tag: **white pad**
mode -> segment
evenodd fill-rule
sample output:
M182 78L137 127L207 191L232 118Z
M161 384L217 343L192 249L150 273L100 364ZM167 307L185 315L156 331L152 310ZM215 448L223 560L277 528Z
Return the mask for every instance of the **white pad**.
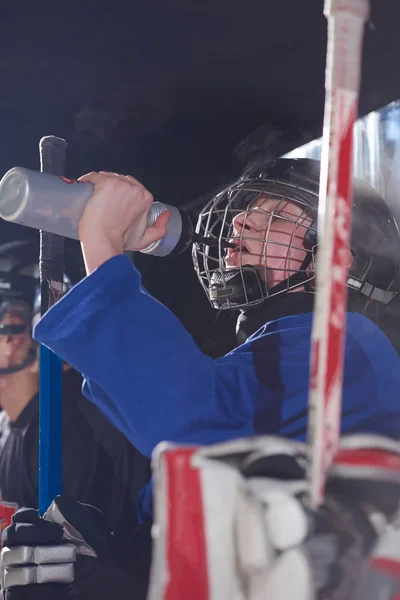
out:
M6 567L14 565L34 564L38 565L43 564L54 564L76 562L76 547L71 544L65 544L63 545L39 546L13 546L12 548L4 547L1 552L1 567Z
M6 589L17 586L22 586L34 584L51 583L70 584L74 579L74 566L72 562L65 564L59 564L55 565L51 564L32 566L13 567L5 568L3 572L2 584L2 588Z

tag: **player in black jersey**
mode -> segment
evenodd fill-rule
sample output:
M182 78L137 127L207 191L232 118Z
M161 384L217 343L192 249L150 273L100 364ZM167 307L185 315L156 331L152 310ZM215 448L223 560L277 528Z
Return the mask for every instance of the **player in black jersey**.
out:
M2 530L7 526L13 513L21 506L38 507L38 397L39 371L38 348L31 336L32 324L38 305L37 255L31 242L17 241L0 246L0 405L2 409L0 416L0 524ZM109 529L116 531L121 527L126 528L127 521L134 522L136 518L135 504L137 493L146 482L149 474L148 462L102 415L97 408L81 396L81 375L66 366L63 381L63 486L65 494L78 500L96 505L103 511Z

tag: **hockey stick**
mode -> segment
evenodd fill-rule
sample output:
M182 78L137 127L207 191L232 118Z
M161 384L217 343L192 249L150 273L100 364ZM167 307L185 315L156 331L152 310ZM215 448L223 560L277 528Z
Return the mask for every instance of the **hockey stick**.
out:
M41 345L40 350L40 393L39 416L39 510L42 515L48 508L54 498L62 492L62 360L45 346ZM40 255L39 262L41 289L41 313L42 315L62 296L64 261L64 237L40 231ZM57 175L64 175L66 151L67 144L65 140L52 136L48 136L41 139L39 144L41 171Z
M326 94L320 186L318 249L315 310L312 333L310 389L309 401L310 491L311 505L315 508L323 502L325 478L339 445L342 393L344 348L347 300L347 274L349 263L352 208L352 162L353 126L357 115L364 25L369 13L369 0L325 0L324 13L328 20L328 41L326 75Z

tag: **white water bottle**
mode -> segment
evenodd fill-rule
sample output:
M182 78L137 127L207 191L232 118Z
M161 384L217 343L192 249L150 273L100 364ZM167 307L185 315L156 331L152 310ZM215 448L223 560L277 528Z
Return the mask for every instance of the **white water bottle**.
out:
M72 239L79 239L78 228L84 209L93 192L92 184L69 179L20 167L15 167L7 172L0 182L0 218L36 229L42 230ZM149 215L149 227L154 223L159 214L167 210L171 212L167 235L141 252L157 256L165 256L182 252L189 246L193 239L193 229L191 221L188 215L176 207L159 202L154 202Z

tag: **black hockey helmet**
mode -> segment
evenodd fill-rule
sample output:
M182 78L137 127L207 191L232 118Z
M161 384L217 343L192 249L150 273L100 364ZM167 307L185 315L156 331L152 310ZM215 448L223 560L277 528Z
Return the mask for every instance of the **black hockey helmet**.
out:
M278 159L269 163L252 166L234 183L215 196L200 213L195 231L203 237L215 239L215 245L196 244L193 248L193 260L198 277L212 305L219 309L243 309L258 306L271 297L302 287L313 294L314 261L318 248L317 229L320 161L308 159ZM400 237L397 225L385 202L373 188L354 178L353 189L353 211L351 245L352 259L347 284L352 296L365 305L373 300L386 305L399 293ZM292 202L302 208L300 217L293 218L293 223L296 228L306 215L308 224L303 244L305 258L300 268L290 272L286 269L283 281L273 287L268 286L268 278L261 276L261 270L268 271L268 264L258 267L246 265L241 255L246 238L242 233L239 242L239 268L227 268L225 264L226 247L232 242L233 230L232 221L237 214L251 212L260 193L281 203ZM271 219L282 218L275 207L271 213L267 213ZM268 240L268 229L261 241L266 245L275 243Z
M0 245L0 335L10 336L23 334L31 329L31 321L33 306L38 290L38 279L37 250L33 241L23 240L17 240L10 242ZM8 375L22 370L34 362L37 352L33 342L24 361L14 366L0 369L0 375ZM9 316L18 317L18 323L7 322Z
M24 239L11 241L0 245L0 335L17 335L31 331L34 319L40 312L40 290L38 260L39 256L39 250L37 241ZM36 344L32 339L32 345L28 352L26 359L18 365L4 369L0 369L0 375L10 374L24 369L36 359ZM5 317L10 315L17 316L19 323L4 323ZM64 274L64 291L68 291L72 285L70 279Z

